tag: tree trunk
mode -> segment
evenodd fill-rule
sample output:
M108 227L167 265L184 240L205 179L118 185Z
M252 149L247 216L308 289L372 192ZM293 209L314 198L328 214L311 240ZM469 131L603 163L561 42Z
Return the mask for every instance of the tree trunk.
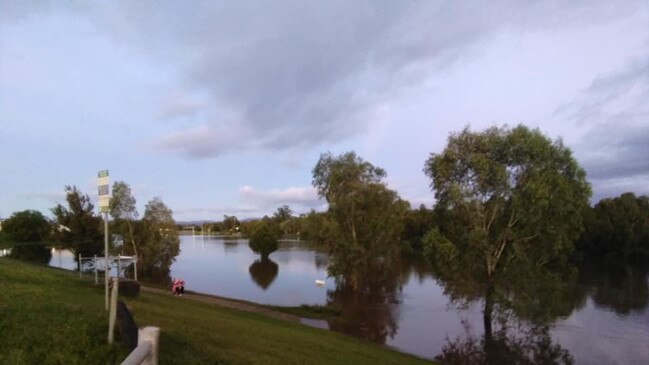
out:
M496 359L494 355L494 344L493 339L492 320L494 300L494 287L490 284L486 291L484 308L483 315L484 330L485 342L485 352L488 365L489 364L495 364Z

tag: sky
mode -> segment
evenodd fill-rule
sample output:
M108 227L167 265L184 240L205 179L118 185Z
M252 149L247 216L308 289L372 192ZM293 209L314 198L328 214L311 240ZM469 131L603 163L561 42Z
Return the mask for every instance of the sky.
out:
M131 186L141 215L147 201L158 195L172 209L176 220L220 220L225 213L242 218L260 217L287 203L296 214L327 207L311 185L311 172L321 153L354 151L364 159L387 170L387 185L415 207L435 203L429 180L422 171L426 158L443 150L449 134L467 127L477 131L496 125L537 127L551 139L562 139L586 171L593 188L593 202L628 191L649 195L649 1L602 1L247 1L0 1L0 219L24 209L36 209L50 216L53 205L65 202L64 187L73 184L96 200L98 170L109 169L111 182L124 181Z

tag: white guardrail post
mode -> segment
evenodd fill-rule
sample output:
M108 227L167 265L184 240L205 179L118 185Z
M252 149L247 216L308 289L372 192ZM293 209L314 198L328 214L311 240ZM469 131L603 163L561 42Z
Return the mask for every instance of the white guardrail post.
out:
M139 329L138 336L138 345L121 364L123 365L158 365L159 357L159 340L160 328L151 326L147 326Z

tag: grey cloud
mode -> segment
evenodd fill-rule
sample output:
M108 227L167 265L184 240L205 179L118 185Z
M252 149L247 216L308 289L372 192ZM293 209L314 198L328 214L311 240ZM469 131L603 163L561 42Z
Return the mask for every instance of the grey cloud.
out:
M232 148L232 132L226 128L217 129L211 126L200 126L191 129L175 133L158 139L152 145L154 148L173 151L190 158L203 158L211 156L223 154Z
M472 47L504 31L519 32L582 26L615 19L635 12L644 2L625 1L624 6L608 1L557 1L540 2L498 1L450 2L446 1L411 1L245 2L196 1L189 5L183 2L135 1L74 3L59 7L88 17L97 30L137 53L172 66L182 81L180 88L209 95L209 122L198 129L181 130L157 139L155 145L190 158L208 158L241 149L264 149L277 150L314 147L322 144L340 141L363 132L372 126L373 113L408 88L417 86L460 57L476 52ZM230 141L221 138L223 113L236 116L227 126L242 132L248 143L231 146ZM161 115L177 115L194 112L195 108L186 104L161 110ZM19 2L11 2L17 10L17 15L26 12Z
M193 116L202 110L205 106L202 102L198 102L182 95L174 95L168 97L161 101L161 105L159 117L165 119L169 119L186 116Z
M80 5L98 27L125 44L129 44L140 53L169 62L179 68L186 88L208 92L214 110L209 123L202 128L203 136L198 136L195 129L179 132L162 138L156 144L191 158L213 157L231 151L229 141L218 138L220 127L218 109L233 111L238 117L232 128L247 131L248 144L236 145L238 149L256 148L277 150L313 146L329 142L336 142L360 133L370 126L374 109L407 87L418 85L435 70L455 60L472 46L502 30L523 31L581 25L612 19L635 10L636 5L615 6L608 2L574 2L552 1L537 3L509 1L495 2L353 2L335 1L326 3L296 2L244 3L198 2L191 5L175 2L127 2Z
M239 195L244 200L252 203L262 211L271 212L281 205L287 204L297 213L304 213L312 209L322 210L327 204L318 197L316 189L312 187L291 187L284 189L259 190L247 185L239 188Z
M649 176L649 124L642 126L632 127L624 125L615 125L608 128L604 128L588 135L584 142L593 148L588 159L583 162L590 179L599 180L630 178L641 176ZM649 113L645 120L649 123Z
M640 194L649 192L649 102L649 54L643 60L632 64L624 70L597 78L579 99L561 108L557 113L566 115L569 120L589 130L576 147L576 153L593 184L596 199L621 193L630 190Z

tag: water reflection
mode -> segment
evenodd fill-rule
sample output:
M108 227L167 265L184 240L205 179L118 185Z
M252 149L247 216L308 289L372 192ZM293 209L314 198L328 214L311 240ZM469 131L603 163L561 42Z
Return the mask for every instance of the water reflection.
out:
M252 263L249 268L250 277L259 287L265 290L270 286L278 275L279 267L275 262L268 258L261 258Z
M649 303L649 282L647 279L649 272L649 265L620 265L614 266L602 264L598 264L594 262L588 262L580 267L580 285L585 288L597 306L601 308L614 310L617 314L626 315L635 312L637 313L642 312L646 309Z
M467 334L463 337L457 337L454 341L449 340L436 359L445 364L460 365L518 364L522 365L543 364L573 364L574 360L568 351L552 340L548 326L536 326L523 330L519 328L514 330L507 326L503 326L494 333L492 340L484 336L479 338L472 334L470 326L467 322L463 322Z
M224 250L227 252L231 253L235 253L238 251L239 243L236 239L224 239L223 242Z

